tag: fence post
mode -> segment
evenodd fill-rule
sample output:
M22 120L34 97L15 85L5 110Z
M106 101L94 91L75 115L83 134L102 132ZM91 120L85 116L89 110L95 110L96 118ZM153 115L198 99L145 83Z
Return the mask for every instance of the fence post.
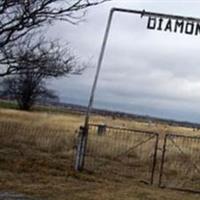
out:
M154 177L157 161L157 155L158 145L159 139L159 135L157 132L155 136L156 138L154 149L153 162L151 175L151 179L150 184L153 185L154 181Z
M76 171L80 171L83 170L84 166L85 155L86 151L87 142L88 132L88 128L82 127L80 127L78 138L76 153L75 168Z
M160 170L159 183L159 187L162 187L162 183L163 173L165 160L166 148L167 142L168 134L166 134L164 140L162 152L161 165Z

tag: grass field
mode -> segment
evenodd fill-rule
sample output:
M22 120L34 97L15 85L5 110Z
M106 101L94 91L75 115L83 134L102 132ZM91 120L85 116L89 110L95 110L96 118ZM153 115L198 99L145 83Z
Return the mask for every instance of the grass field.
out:
M187 200L196 200L200 198L200 195L161 189L155 186L151 186L138 182L131 178L126 178L122 181L116 180L115 176L103 177L97 174L86 172L78 173L73 170L74 147L77 131L84 121L84 115L65 113L60 114L55 112L51 113L45 112L23 112L15 110L5 109L0 109L0 124L1 128L0 135L0 191L13 191L23 193L35 197L53 200L76 200L80 199L95 200L110 199L121 200L174 200L178 199ZM166 125L141 123L128 119L113 119L112 117L92 116L92 123L105 123L109 125L145 130L149 130L159 132L162 136L166 133L177 133L187 135L197 135L200 133L191 129L178 127L171 127Z

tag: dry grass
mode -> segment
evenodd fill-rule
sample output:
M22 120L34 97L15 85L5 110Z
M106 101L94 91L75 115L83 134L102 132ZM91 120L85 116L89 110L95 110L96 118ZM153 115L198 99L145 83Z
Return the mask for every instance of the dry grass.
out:
M116 200L162 200L160 199L171 200L179 199L186 200L199 199L198 195L184 193L166 190L162 190L155 187L151 187L141 183L136 182L132 179L127 177L122 181L116 181L115 177L103 178L97 174L81 173L75 173L72 166L76 131L83 122L85 116L68 114L64 114L32 113L1 109L0 112L0 127L1 125L0 139L0 191L13 191L25 193L32 196L53 200L76 200L80 199L95 200L100 200L104 199L109 200L115 199ZM104 123L115 126L121 126L146 130L152 130L163 133L174 131L184 134L194 132L190 129L169 127L153 124L149 128L149 124L135 122L131 120L116 119L114 120L110 117L106 117L93 116L93 122ZM123 143L118 151L123 151L125 147ZM107 140L107 146L112 149L111 143ZM117 146L114 147L117 151ZM110 156L109 152L106 153Z
M19 122L19 123L27 125L31 127L41 127L45 128L66 130L70 131L74 131L79 128L79 126L83 124L84 120L84 115L76 114L54 114L46 112L26 112L8 109L0 109L0 121L15 122ZM182 127L178 127L166 125L161 124L153 123L138 122L131 119L116 118L108 117L93 115L91 118L91 123L100 123L105 124L116 127L127 127L125 128L153 131L157 132L161 135L168 133L176 133L186 135L200 135L200 131L195 131L191 128Z

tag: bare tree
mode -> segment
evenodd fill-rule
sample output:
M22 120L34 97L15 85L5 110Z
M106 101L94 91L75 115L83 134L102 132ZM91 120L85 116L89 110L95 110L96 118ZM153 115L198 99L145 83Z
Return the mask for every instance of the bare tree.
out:
M1 86L2 86L3 90L1 93L1 96L8 99L12 100L16 100L20 109L23 110L30 110L30 109L36 102L53 101L58 101L58 98L54 91L47 88L46 85L45 81L38 77L32 74L27 72L27 73L7 78L4 79Z
M38 101L45 98L51 99L55 99L56 97L55 93L51 90L47 89L46 84L46 80L51 78L55 78L72 74L79 74L83 69L78 66L77 63L76 58L70 54L68 47L62 50L58 43L53 43L43 42L42 44L40 40L33 45L31 42L27 42L27 43L17 47L14 51L10 51L10 59L13 55L15 62L9 66L9 70L13 73L10 77L5 77L1 85L2 89L1 96L7 97L11 99L15 99L19 105L20 109L28 110Z
M78 23L83 17L87 9L88 8L110 0L1 0L0 3L0 77L7 75L14 74L22 70L18 68L25 67L20 64L18 67L18 62L15 61L22 57L20 56L17 58L14 57L13 51L20 42L23 41L22 44L27 40L28 35L33 35L32 33L41 29L37 29L47 24L51 24L58 20L62 20L74 24ZM54 51L54 56L56 55ZM50 48L54 49L55 52L55 48Z
M10 48L4 50L4 48L1 49L1 53L5 59L4 63L4 67L0 68L0 76L9 75L14 74L12 75L21 74L26 72L28 66L28 71L35 73L36 71L42 75L48 77L48 76L55 77L60 76L71 73L76 74L82 71L84 67L80 67L77 65L75 57L70 53L69 46L65 45L62 49L61 46L58 42L54 41L53 42L45 41L44 37L36 38L31 34L23 40L18 43L13 43Z
M61 20L66 21L70 23L75 24L81 19L85 13L86 9L92 6L94 6L109 0L1 0L0 5L0 48L5 47L9 43L17 40L25 35L31 31L36 29L46 24L52 24L56 20Z

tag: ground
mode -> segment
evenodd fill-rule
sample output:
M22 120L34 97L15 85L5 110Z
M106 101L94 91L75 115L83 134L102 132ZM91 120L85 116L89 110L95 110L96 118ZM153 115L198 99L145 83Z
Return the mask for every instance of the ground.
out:
M141 182L136 181L130 178L126 178L120 181L110 177L103 177L94 173L84 171L80 173L75 172L73 168L74 150L74 139L77 134L77 130L84 120L84 116L79 114L38 112L24 112L6 109L0 109L0 116L1 129L0 140L0 199L9 200L26 200L25 196L35 200L41 199L58 200L76 200L80 199L95 200L100 200L104 199L109 200L175 200L179 199L184 200L195 200L200 199L200 194L188 193L166 189L159 189L157 185L151 186ZM192 129L170 127L162 125L150 125L143 123L135 122L129 119L125 120L121 119L116 119L94 116L92 120L95 122L106 122L113 125L125 126L131 128L150 129L159 131L163 133L171 131L175 129L178 133L192 132Z

